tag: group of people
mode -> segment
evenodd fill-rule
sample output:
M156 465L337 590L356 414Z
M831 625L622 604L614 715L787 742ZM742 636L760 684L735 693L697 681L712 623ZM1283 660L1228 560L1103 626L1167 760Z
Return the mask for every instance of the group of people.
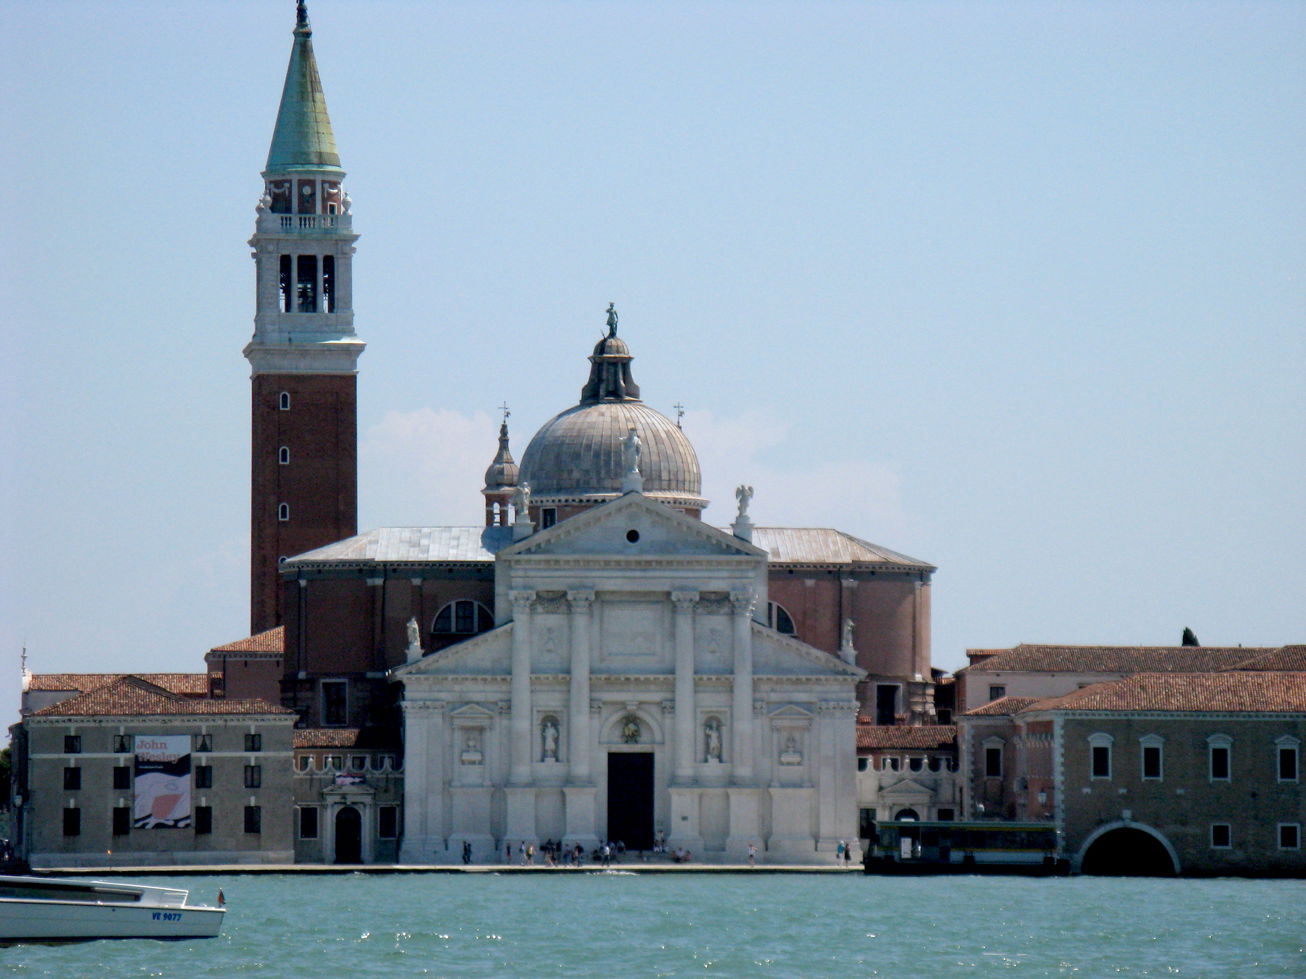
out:
M561 841L546 840L539 845L539 852L546 867L584 867L587 857L582 844L566 845ZM607 868L615 859L618 863L627 850L623 841L603 841L588 856L589 862ZM516 849L517 863L522 866L534 866L536 857L536 846L528 841L520 841ZM504 841L504 863L513 864L514 851L511 841ZM471 844L463 842L463 862L468 865L471 861Z

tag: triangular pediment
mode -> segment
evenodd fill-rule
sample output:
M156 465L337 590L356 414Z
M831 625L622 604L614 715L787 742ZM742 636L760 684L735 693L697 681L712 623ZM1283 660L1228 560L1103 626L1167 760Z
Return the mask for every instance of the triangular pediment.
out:
M491 719L496 716L494 711L478 703L465 704L448 712L448 716L457 719L467 721L483 721Z
M410 677L463 675L508 675L511 671L511 636L513 623L506 624L462 642L425 656L421 659L392 670L391 677L401 680Z
M571 517L499 552L499 560L529 560L536 557L544 558L663 559L688 558L765 558L765 552L751 544L691 517L665 504L636 493L628 493L620 498Z
M813 712L796 704L790 703L781 705L770 711L768 716L773 720L809 721L815 716Z
M825 676L844 679L861 679L867 675L864 671L824 651L754 622L752 626L754 673L759 676Z
M913 780L908 778L887 787L882 785L879 793L882 799L899 803L906 803L910 802L925 803L934 798L935 793L925 786Z

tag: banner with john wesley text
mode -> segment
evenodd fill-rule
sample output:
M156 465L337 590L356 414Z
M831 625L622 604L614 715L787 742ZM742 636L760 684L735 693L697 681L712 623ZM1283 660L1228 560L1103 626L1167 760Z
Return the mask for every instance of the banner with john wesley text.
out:
M191 825L190 757L191 735L136 735L135 752L133 826L138 829L169 828L185 828Z

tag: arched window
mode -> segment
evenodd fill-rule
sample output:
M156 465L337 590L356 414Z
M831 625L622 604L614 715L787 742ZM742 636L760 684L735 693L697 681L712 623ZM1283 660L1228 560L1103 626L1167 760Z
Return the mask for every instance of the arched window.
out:
M282 503L278 505L277 516L279 521L286 522L290 520L290 509L288 503Z
M796 629L792 617L781 605L775 602L768 602L768 625L773 629L783 634L790 635L796 634Z
M905 808L898 811L894 816L894 821L919 821L919 816L916 810L909 808Z
M284 465L288 465L290 462L290 449L286 446L281 446L278 451L279 464Z
M291 400L289 392L282 391L279 396L279 410L290 410L291 404Z
M435 617L431 632L433 637L456 635L475 635L493 628L493 616L489 609L481 603L473 600L457 600L444 606Z

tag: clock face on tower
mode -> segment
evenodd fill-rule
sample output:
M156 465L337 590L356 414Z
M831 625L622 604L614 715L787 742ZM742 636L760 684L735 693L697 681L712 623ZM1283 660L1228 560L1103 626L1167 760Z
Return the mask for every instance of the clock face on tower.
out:
M298 213L305 214L315 213L316 207L316 190L315 181L308 179L298 181L299 196Z

